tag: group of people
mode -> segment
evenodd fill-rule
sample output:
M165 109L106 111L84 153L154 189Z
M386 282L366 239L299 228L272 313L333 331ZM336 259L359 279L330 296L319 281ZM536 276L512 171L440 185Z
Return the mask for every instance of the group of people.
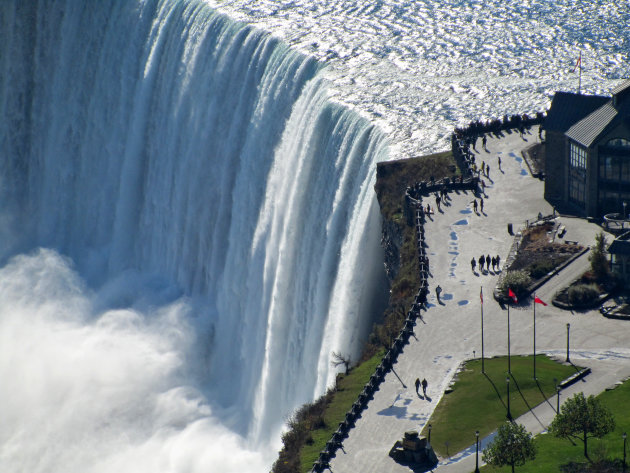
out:
M484 211L484 201L483 197L480 197L479 200L479 206L477 200L478 199L474 199L473 204L473 206L475 214L479 213L478 212L478 208L480 207L480 210L482 214Z
M415 381L415 386L416 392L419 396L419 388L421 384L423 392L424 397L426 397L426 391L428 384L427 380L424 377L422 381L418 378Z
M481 255L477 260L473 257L471 260L471 268L474 273L478 262L481 273L484 271L484 264L486 268L486 271L490 271L491 266L493 271L498 271L500 268L500 256L498 255L492 257L489 255Z

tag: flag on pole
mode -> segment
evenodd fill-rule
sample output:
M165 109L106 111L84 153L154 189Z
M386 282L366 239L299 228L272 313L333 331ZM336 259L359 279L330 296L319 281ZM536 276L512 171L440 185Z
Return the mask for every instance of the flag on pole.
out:
M578 59L576 63L572 72L574 73L577 69L579 67L581 67L581 51Z
M483 291L481 287L480 292L480 299L482 305L483 303Z
M510 289L512 288L508 288L508 296L512 299L514 303L518 303L518 300L516 294Z
M547 303L546 303L539 298L540 297L535 296L534 302L540 304L544 305L542 306L547 306Z

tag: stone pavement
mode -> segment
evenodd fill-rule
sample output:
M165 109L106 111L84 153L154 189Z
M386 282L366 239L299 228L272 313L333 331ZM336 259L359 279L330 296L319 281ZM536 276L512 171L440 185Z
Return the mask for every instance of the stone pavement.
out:
M471 272L470 260L483 254L500 255L503 264L512 243L512 237L506 230L510 222L516 232L539 214L552 214L552 207L543 200L543 182L530 177L520 151L537 140L536 128L522 139L518 133L510 133L500 138L488 137L487 152L478 145L477 162L484 161L490 165L490 178L487 183L483 214L476 215L472 210L474 195L470 192L450 193L451 201L425 225L431 276L428 308L415 327L415 335L404 348L397 361L343 443L343 447L331 461L331 470L336 473L373 472L393 472L409 473L410 469L394 462L388 455L390 449L406 430L422 430L462 362L480 354L480 288L484 294L484 336L486 357L505 355L507 350L506 312L491 296L499 274ZM566 355L566 323L571 322L572 362L592 367L593 373L561 393L561 401L579 390L595 394L630 375L630 322L603 318L597 311L574 313L555 308L549 303L558 286L580 275L579 266L589 265L586 254L538 289L537 295L550 305L536 309L536 351L564 359ZM511 354L532 354L532 306L526 303L511 309ZM567 229L565 238L591 246L600 228L581 219L561 218ZM522 422L534 432L541 432L551 420L555 405L544 404L522 418ZM474 468L474 451L460 461L444 460L435 471L470 473ZM428 380L428 400L422 399L415 394L415 378ZM437 303L434 290L438 283L442 288L442 303ZM502 171L498 170L496 159L501 156ZM435 200L430 197L424 201L435 207ZM471 431L471 444L475 438Z

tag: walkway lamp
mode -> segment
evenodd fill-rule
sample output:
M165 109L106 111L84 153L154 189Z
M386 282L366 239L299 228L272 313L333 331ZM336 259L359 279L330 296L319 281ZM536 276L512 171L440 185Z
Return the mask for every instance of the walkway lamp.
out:
M569 345L570 337L570 323L568 323L566 324L567 332L567 347L566 362L570 363L569 351L570 343Z
M506 377L507 393L507 418L510 420L512 420L511 412L510 407L510 380L509 376Z
M479 473L478 452L479 454L479 432L478 429L475 433L476 439L476 464L475 473ZM625 433L624 435L624 443L625 441ZM625 453L625 447L624 449L624 455ZM625 464L625 458L624 460L624 466Z

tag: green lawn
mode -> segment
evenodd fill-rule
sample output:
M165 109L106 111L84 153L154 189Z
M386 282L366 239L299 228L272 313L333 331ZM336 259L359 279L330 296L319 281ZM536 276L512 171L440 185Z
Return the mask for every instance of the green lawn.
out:
M615 460L620 461L623 457L623 444L622 435L624 431L630 433L630 411L629 407L630 395L630 382L626 381L623 385L611 391L606 391L599 395L598 399L612 412L616 423L616 429L601 439L589 439L588 444L589 455L592 461L598 461L602 459ZM536 437L535 442L538 450L536 459L516 468L519 473L550 472L560 472L569 462L582 463L587 462L583 455L583 445L579 441L573 446L569 440L558 439L548 434L543 434ZM510 472L510 467L497 468L490 466L483 466L482 471L495 473ZM611 471L622 471L619 469Z
M496 429L507 417L507 357L485 359L485 375L481 373L481 360L468 361L463 370L457 375L458 379L451 393L444 395L422 433L427 436L427 425L432 423L431 443L437 454L442 457L452 455L470 446L475 440L475 431L479 429L480 437L484 437ZM538 355L536 368L537 382L533 378L533 356L511 356L510 398L510 410L512 417L516 418L550 397L555 407L555 379L560 381L575 373L578 368L558 363L542 355Z
M384 354L384 349L374 356L360 365L350 371L348 375L339 377L337 381L337 388L332 401L327 407L324 417L326 428L314 430L311 433L313 441L310 445L305 445L302 449L300 455L301 471L306 473L311 471L314 462L318 459L320 451L324 450L327 441L329 441L341 422L345 419L345 414L349 411L373 373L380 362Z

